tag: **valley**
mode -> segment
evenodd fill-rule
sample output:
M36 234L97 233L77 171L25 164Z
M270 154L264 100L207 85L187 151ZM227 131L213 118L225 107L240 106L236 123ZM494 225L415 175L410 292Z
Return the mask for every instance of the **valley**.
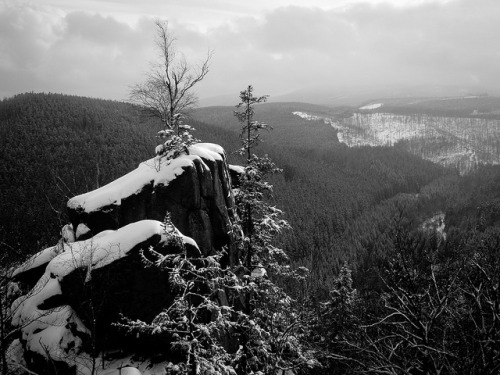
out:
M296 265L309 267L313 275L310 288L327 288L346 260L357 270L367 249L381 246L382 253L387 221L397 210L405 210L417 228L439 211L445 213L447 230L463 225L464 220L478 220L484 214L491 223L496 221L496 211L491 208L496 189L472 196L474 189L493 184L480 176L497 176L499 120L492 118L469 118L420 113L388 113L388 108L398 112L393 101L380 100L358 106L334 108L303 103L266 103L256 107L256 118L271 125L273 129L262 134L263 142L258 148L259 153L269 155L284 172L270 177L274 187L273 202L283 210L293 229L282 233L278 239ZM64 200L110 182L136 166L136 160L150 159L155 147L158 124L142 117L135 107L124 103L50 94L26 94L2 101L0 107L3 163L0 170L2 212L0 233L3 243L19 248L21 253L29 255L58 238L59 223L65 220ZM232 165L244 162L233 152L239 148L239 128L233 114L233 107L206 107L196 109L188 123L196 129L195 136L205 142L213 142L223 146ZM19 232L26 222L30 223L29 230ZM372 109L358 110L365 105L372 105ZM22 141L22 149L15 145ZM42 188L44 195L36 194Z
M499 1L447 0L292 0L243 2L233 1L126 1L0 0L0 364L0 375L500 375L500 102Z
M500 221L500 168L498 156L498 120L494 116L474 117L428 110L412 113L393 105L390 112L387 99L348 107L331 107L300 103L266 103L255 106L256 119L273 127L261 134L263 141L254 151L259 155L268 155L283 172L267 177L273 186L272 194L265 194L266 201L282 210L291 228L274 234L273 241L290 256L285 268L309 270L308 277L299 282L278 281L283 290L304 305L300 308L309 314L333 299L339 290L357 294L363 309L378 310L388 285L406 285L399 279L382 279L381 273L388 277L403 275L403 282L412 282L419 288L428 288L429 270L439 272L440 281L447 285L454 272L472 272L478 258L485 266L496 267L495 259L483 258L496 251ZM196 195L186 200L187 191L202 191L180 184L168 194L150 167L144 174L144 192L138 191L134 181L121 177L135 168L141 160L150 160L159 141L154 137L161 125L143 116L136 106L125 103L55 94L27 93L0 101L0 155L3 161L0 167L0 240L5 264L14 264L42 250L42 255L57 253L67 239L85 236L81 220L100 231L97 218L84 211L95 202L86 192L93 191L91 197L106 192L104 201L99 198L102 213L112 216L105 224L115 228L149 215L161 221L165 207L155 198L160 195L177 197L179 204L166 200L177 216L176 226L185 234L195 237L202 248L209 249L226 235L227 227L213 237L202 237L205 231L191 224L205 222L207 215L186 204L201 201ZM202 141L222 145L218 155L233 165L244 165L245 161L234 152L240 147L240 127L233 114L234 107L205 107L195 110L187 123L196 129L194 136ZM200 204L215 218L222 209L216 205L225 199L220 197ZM177 160L170 164L176 176L184 173ZM322 325L328 325L344 313L334 312ZM128 304L126 298L121 304L135 314L135 304ZM206 177L213 175L208 167L200 167ZM79 196L79 208L66 202L74 202L74 196ZM469 288L467 274L459 279ZM118 189L120 194L110 193L110 186ZM198 180L185 174L187 182ZM133 258L138 270L141 259ZM203 153L208 159L218 159ZM138 171L148 167L143 163ZM208 189L202 195L207 200ZM313 325L317 318L309 317ZM459 268L465 262L468 268Z

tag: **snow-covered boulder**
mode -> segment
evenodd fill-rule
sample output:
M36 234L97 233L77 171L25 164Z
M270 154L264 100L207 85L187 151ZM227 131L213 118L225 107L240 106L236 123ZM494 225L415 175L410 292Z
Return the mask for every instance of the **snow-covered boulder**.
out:
M84 224L95 234L107 229L116 229L133 222L146 219L163 220L167 211L171 212L174 225L184 234L193 238L205 255L229 243L228 233L230 228L231 214L234 203L231 191L231 181L224 150L218 145L207 143L199 143L189 147L189 153L170 160L154 158L140 164L137 169L98 189L70 199L68 203L68 213L74 229Z
M14 272L17 276L30 271L31 267L38 268L45 264L44 272L34 287L26 294L20 297L12 304L13 326L20 327L21 335L19 339L24 349L24 356L29 364L39 364L47 360L56 363L64 374L75 366L77 357L93 335L92 342L100 342L114 339L109 330L112 322L118 321L121 314L133 319L149 320L171 303L173 297L168 280L168 274L156 267L146 268L142 260L143 255L147 257L151 248L161 254L178 253L184 250L169 241L163 223L155 220L143 220L115 230L107 230L85 241L68 242L60 241L57 247L47 249L37 254ZM179 233L184 243L184 247L190 256L202 256L196 244L191 238L183 236Z
M233 165L229 164L228 166L232 184L233 189L234 188L238 188L240 183L240 178L245 172L245 167L237 165Z

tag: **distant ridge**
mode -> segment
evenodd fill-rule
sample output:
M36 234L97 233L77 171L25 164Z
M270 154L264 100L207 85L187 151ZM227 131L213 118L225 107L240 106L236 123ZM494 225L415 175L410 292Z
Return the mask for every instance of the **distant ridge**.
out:
M321 87L314 87L297 90L290 93L269 98L269 102L302 102L333 107L342 106L351 106L358 107L381 98L387 98L446 97L460 97L478 95L485 95L485 88L475 87L435 86L392 86L368 86L334 87L329 86ZM496 93L490 92L490 96Z

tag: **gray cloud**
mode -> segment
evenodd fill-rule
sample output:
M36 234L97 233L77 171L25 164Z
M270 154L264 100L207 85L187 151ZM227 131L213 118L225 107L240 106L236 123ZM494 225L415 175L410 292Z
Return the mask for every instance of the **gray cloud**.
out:
M495 39L500 33L500 3L487 0L483 1L461 0L444 3L430 3L409 7L397 7L387 4L371 5L361 4L342 10L325 10L294 7L280 8L267 14L263 20L246 20L231 28L227 27L211 31L208 39L220 55L211 78L215 80L217 76L224 76L226 84L252 82L266 92L277 93L306 86L392 85L450 85L468 87L483 86L493 91L500 85L500 76L496 73L500 62L500 47Z
M500 86L500 76L497 72L500 61L500 48L496 39L500 32L500 2L493 0L457 0L444 3L427 3L411 6L376 5L360 4L340 9L326 10L293 6L277 8L259 17L228 18L238 10L229 9L227 22L202 32L177 17L171 21L171 28L177 37L179 47L192 62L202 59L209 47L215 50L210 74L199 87L200 96L235 95L251 82L259 92L274 95L303 87L319 85L344 86L349 85L414 84L470 86L477 85L492 89ZM127 97L127 86L140 80L154 54L152 50L154 30L151 19L142 19L134 28L109 16L85 12L72 12L64 15L26 5L0 9L0 96L28 90L55 91L120 99ZM199 8L198 17L206 10Z
M145 20L133 28L112 18L90 13L74 12L64 15L31 6L19 6L0 11L0 79L2 83L0 87L0 96L7 96L26 91L48 91L120 99L126 98L128 85L141 78L141 73L147 69L147 60L152 57L148 39L154 30L150 20Z

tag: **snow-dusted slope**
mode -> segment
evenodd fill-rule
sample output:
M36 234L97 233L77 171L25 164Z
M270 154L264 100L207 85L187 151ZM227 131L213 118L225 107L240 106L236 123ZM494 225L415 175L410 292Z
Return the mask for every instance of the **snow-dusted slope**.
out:
M405 141L405 146L409 151L426 159L445 166L451 166L459 169L461 173L466 173L473 169L479 164L500 164L500 121L477 118L442 117L426 115L400 115L388 113L355 113L350 117L337 120L331 118L300 112L292 112L296 115L308 120L322 120L336 129L339 142L344 143L350 147L363 146L392 146L398 142Z

